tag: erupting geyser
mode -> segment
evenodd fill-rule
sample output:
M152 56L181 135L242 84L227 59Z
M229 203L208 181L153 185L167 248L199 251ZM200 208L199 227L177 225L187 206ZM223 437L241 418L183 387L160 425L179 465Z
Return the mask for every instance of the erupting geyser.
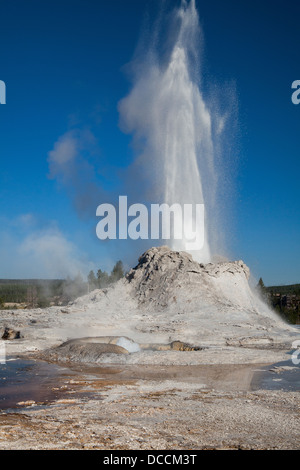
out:
M200 71L199 47L201 43L201 30L194 0L188 2L182 1L180 8L175 10L169 19L168 27L162 33L159 28L153 33L156 39L141 60L136 60L134 70L135 74L134 85L129 95L121 101L119 109L121 114L123 129L132 134L139 143L139 155L135 165L144 175L148 189L148 198L169 205L176 204L205 204L205 239L203 249L190 252L195 260L206 263L211 261L210 237L212 213L217 185L217 180L214 162L215 149L213 128L221 128L221 123L218 116L209 111L200 88ZM171 250L188 251L187 246L188 241L184 236L181 240L171 239L169 243ZM191 219L185 222L190 228L195 227L195 213L193 213ZM165 33L165 38L158 37ZM187 234L190 230L185 226Z

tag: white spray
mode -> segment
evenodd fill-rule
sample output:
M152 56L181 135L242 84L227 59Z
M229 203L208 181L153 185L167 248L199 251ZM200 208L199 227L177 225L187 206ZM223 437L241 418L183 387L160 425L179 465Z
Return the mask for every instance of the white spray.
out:
M217 182L214 164L214 149L212 125L213 116L206 105L199 86L199 51L201 32L198 15L195 6L195 0L188 2L182 1L181 7L173 12L171 24L165 42L169 49L163 58L153 47L136 67L134 85L129 95L120 102L121 123L124 130L133 134L139 146L139 156L135 163L135 172L140 171L148 185L148 196L143 189L143 196L171 205L178 202L183 208L183 204L205 204L205 236L204 245L201 250L191 252L194 259L205 263L211 261L211 252L209 240L210 209L214 203ZM168 242L171 249L188 251L186 248L188 240L184 238L180 240L173 239ZM188 223L190 227L195 227L195 212Z

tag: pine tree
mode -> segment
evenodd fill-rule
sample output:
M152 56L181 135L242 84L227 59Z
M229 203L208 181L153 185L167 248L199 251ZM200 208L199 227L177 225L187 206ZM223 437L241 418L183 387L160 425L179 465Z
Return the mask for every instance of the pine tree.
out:
M104 288L108 286L110 282L109 276L105 271L103 272L100 268L97 272L97 280L98 288Z
M124 275L124 270L122 261L119 260L115 265L111 273L111 278L112 282L115 282L122 278Z
M94 270L91 270L88 275L88 279L89 291L93 290L93 289L97 288L97 280L95 275L93 271Z
M268 301L268 295L267 288L266 288L262 279L263 278L260 278L256 287L257 290L260 296L266 301Z
M261 290L265 290L265 286L263 281L261 277L260 278L258 282L258 285L257 285Z

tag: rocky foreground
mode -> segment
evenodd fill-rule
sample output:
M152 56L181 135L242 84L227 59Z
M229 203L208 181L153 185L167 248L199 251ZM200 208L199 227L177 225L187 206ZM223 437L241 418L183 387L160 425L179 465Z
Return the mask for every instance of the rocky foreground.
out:
M45 407L43 401L27 400L13 413L3 412L0 416L0 449L20 448L80 448L121 449L280 448L300 448L299 425L300 398L298 390L266 390L252 384L257 369L274 370L274 381L281 381L285 368L295 369L290 354L293 342L299 338L299 331L284 322L259 299L249 286L249 270L242 261L202 265L193 261L190 255L172 251L165 247L150 249L140 257L138 265L123 279L108 289L96 290L65 307L1 312L1 326L7 336L5 347L8 358L20 356L62 364L73 370L49 385L62 393ZM286 365L280 370L270 365L284 361Z

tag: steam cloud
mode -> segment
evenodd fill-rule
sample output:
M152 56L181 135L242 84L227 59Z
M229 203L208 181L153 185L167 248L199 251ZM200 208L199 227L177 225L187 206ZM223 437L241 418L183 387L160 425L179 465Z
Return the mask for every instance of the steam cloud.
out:
M194 0L184 1L168 15L163 12L149 34L142 38L132 61L127 67L130 72L133 84L130 93L119 102L120 124L121 130L132 135L135 152L134 163L123 171L123 179L117 191L104 190L91 157L97 157L98 149L95 137L90 130L72 129L59 138L48 155L49 176L56 179L61 186L66 188L79 215L95 219L96 207L103 202L114 204L117 209L118 195L127 194L129 204L138 202L146 204L154 203L205 204L206 214L206 230L205 245L202 252L192 254L198 261L209 262L214 254L225 254L225 241L222 237L226 231L225 215L227 210L228 195L233 187L229 176L231 169L230 146L226 147L226 165L222 159L224 152L224 134L228 135L229 125L233 122L231 113L235 106L221 110L218 102L219 92L215 86L204 94L202 85L203 75L201 55L203 36ZM118 253L130 264L143 250L155 245L152 240L128 241L124 255L124 242L111 242L114 246L115 256L119 258ZM229 85L223 84L222 92L228 96L228 102L235 103L234 91ZM185 250L185 239L182 243L172 240L171 249Z
M67 190L79 215L83 217L89 217L94 216L95 208L99 203L103 197L103 192L97 181L94 166L89 162L89 158L98 153L98 149L96 140L93 134L90 130L72 129L60 137L54 145L54 148L48 153L49 175L50 178L56 179L59 185Z
M204 248L191 254L200 262L209 262L212 258L212 253L224 252L223 241L219 238L224 226L221 220L219 208L224 212L224 205L221 205L222 188L226 179L225 168L221 161L222 146L230 115L228 110L221 112L217 106L217 93L205 97L201 87L202 77L200 50L203 41L203 37L194 0L188 2L182 0L181 6L169 15L160 17L151 36L138 47L136 55L129 67L133 80L133 85L129 94L119 104L121 130L133 135L137 158L128 173L128 179L138 181L135 185L136 194L150 202L173 204L205 204L206 214L205 228L206 232ZM179 241L171 240L171 248L177 250L186 250L187 240ZM187 223L195 227L195 218ZM230 191L230 186L226 180L226 192Z
M52 221L47 221L46 224L37 219L34 214L26 213L9 220L1 218L0 245L0 255L1 259L0 276L7 278L64 278L69 277L73 278L79 274L86 274L89 270L94 268L87 255L83 252L58 228L56 223Z
M73 243L64 236L60 230L56 229L33 233L27 236L19 247L19 255L28 259L33 266L39 270L34 277L40 277L40 273L47 273L47 278L63 278L70 277L72 278L76 275L88 272L88 270L94 267L84 256Z

